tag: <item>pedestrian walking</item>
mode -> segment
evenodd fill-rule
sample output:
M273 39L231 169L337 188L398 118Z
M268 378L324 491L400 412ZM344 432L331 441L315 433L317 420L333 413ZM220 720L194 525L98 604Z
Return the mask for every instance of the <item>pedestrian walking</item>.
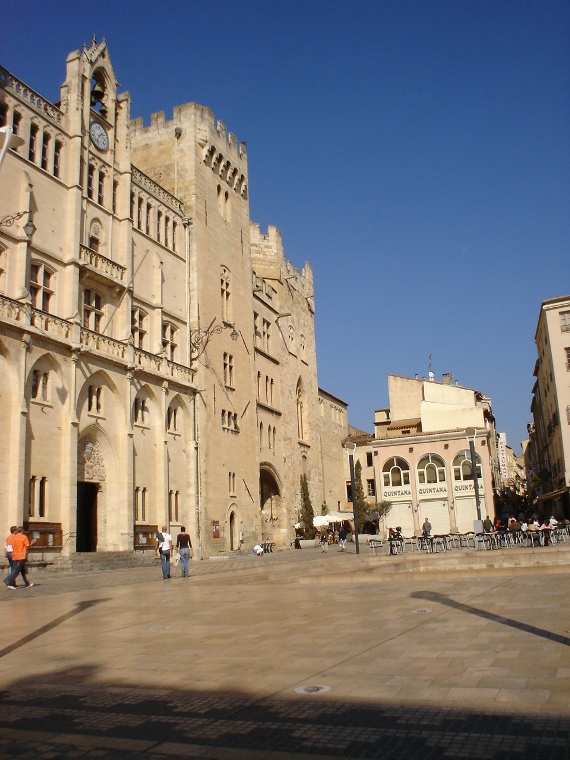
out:
M323 530L321 534L320 539L321 551L325 553L328 549L328 532L327 530Z
M181 526L181 531L178 535L176 544L179 554L182 573L182 577L187 578L189 575L189 561L192 555L192 550L191 537L186 531L185 526Z
M7 587L12 590L16 590L17 586L15 582L18 575L21 575L26 588L31 588L34 584L27 579L26 566L28 548L34 543L33 539L31 543L25 534L22 526L18 526L17 531L12 537L12 559L14 567L4 581Z
M6 538L5 543L5 555L9 565L9 574L13 570L15 566L15 562L12 557L12 548L13 550L12 541L13 537L17 534L17 526L12 526L10 529L10 535Z
M431 534L432 526L427 517L426 517L422 526L423 537L427 539L431 538Z
M170 579L170 560L172 544L172 537L168 531L166 526L162 526L162 532L156 534L157 545L156 548L156 556L160 555L163 579Z
M347 536L347 532L344 526L340 528L339 535L339 543L340 551L346 551L345 545Z

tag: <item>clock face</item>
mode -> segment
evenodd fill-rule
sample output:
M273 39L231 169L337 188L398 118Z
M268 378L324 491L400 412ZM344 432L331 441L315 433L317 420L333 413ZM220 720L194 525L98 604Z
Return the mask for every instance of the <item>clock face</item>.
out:
M90 134L92 141L97 148L102 151L106 151L109 146L109 140L107 132L101 124L97 122L92 122L90 129Z

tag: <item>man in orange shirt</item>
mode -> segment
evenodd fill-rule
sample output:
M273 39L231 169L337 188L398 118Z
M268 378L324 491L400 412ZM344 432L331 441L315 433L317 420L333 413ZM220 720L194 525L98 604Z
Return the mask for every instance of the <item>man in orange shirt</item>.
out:
M15 580L20 573L27 589L35 585L29 581L26 574L26 565L27 551L31 543L23 531L23 527L19 526L16 533L12 538L12 559L16 564L13 569L4 581L8 588L12 590L16 590Z

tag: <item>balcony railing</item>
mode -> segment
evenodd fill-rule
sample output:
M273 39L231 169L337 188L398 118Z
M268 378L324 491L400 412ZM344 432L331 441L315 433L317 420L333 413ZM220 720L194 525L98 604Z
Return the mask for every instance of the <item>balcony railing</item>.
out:
M134 351L135 363L143 368L152 370L160 373L163 360L164 358L143 350L135 348Z
M72 336L73 324L70 322L38 309L31 307L31 325L58 338L65 340L71 340Z
M96 351L110 357L137 364L140 368L173 378L185 383L192 383L195 371L191 368L166 359L164 356L158 355L133 347L131 343L117 340L105 335L80 326L78 322L69 321L35 308L28 303L23 303L0 294L0 319L10 320L20 324L23 330L32 327L68 344L81 344L87 350Z
M153 354L144 350L134 348L134 360L141 368L169 375L175 379L190 383L192 381L195 371L189 367L175 363L161 356Z
M79 258L82 263L90 266L98 272L102 274L124 282L126 275L126 268L123 266L107 258L101 254L85 246L80 245Z
M127 356L128 344L124 342L116 340L105 335L89 330L85 328L81 328L80 334L81 338L81 342L87 349L94 349L109 356L125 359Z
M8 319L28 325L30 324L31 312L31 308L30 304L14 300L4 296L0 296L0 316Z
M169 360L165 360L166 367L162 369L165 374L170 374L170 376L188 383L192 382L195 371L189 367L175 363Z

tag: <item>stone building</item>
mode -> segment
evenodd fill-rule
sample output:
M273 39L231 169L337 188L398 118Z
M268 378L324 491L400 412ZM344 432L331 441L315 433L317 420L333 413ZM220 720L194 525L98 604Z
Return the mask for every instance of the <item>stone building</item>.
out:
M568 381L570 366L570 296L562 296L542 301L535 338L538 354L534 369L535 382L532 391L531 412L534 420L528 426L529 442L525 452L529 477L542 512L570 518L569 488L570 484L570 385Z
M347 450L343 448L349 433L348 416L347 411L348 405L337 397L320 388L319 393L320 447L322 460L323 482L325 487L324 500L328 511L342 512L347 510L347 493L345 479L345 463L347 459ZM321 511L316 508L315 513Z
M287 547L293 537L301 473L307 475L313 502L325 500L314 333L314 286L309 263L299 272L285 258L279 230L271 226L266 235L250 222L246 147L205 107L192 103L175 108L172 119L153 113L149 126L130 116L130 95L119 90L106 42L93 43L69 55L59 103L52 103L0 67L0 124L12 127L25 144L7 153L1 168L0 211L11 218L0 224L0 417L4 431L0 448L0 514L4 525L23 523L36 535L38 551L67 554L89 551L124 551L152 547L157 528L167 523L174 534L183 523L190 530L198 556L209 557L268 539Z
M391 526L400 525L405 536L420 535L422 524L427 516L435 534L472 531L477 518L475 484L466 430L475 429L477 481L482 519L488 514L494 516L493 490L495 486L494 472L497 468L493 453L496 449L496 435L490 399L477 391L453 384L451 375L445 375L443 382L388 375L390 408L375 411L375 435L372 443L374 468L378 501L390 501L392 506L388 519Z

